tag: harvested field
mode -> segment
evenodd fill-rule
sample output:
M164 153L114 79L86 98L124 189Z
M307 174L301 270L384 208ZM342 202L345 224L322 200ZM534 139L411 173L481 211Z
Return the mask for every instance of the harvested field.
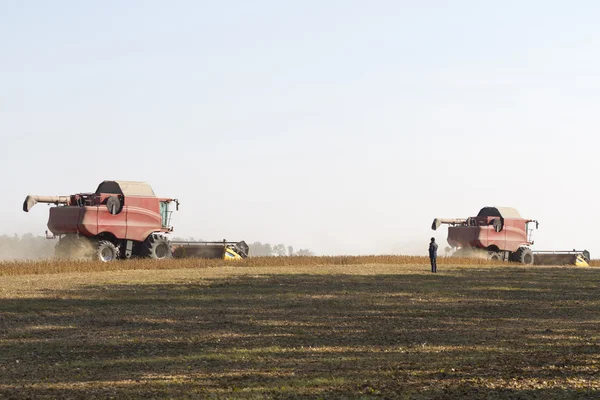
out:
M401 265L416 265L425 266L429 265L429 258L420 256L384 255L380 256L319 256L269 257L253 257L242 260L230 261L215 259L173 259L157 261L151 261L143 259L134 259L108 263L101 262L41 260L0 262L0 276L30 274L49 274L71 272L89 272L155 269L213 268L223 266L248 267L267 267L272 266L281 267L332 266L378 264ZM451 258L441 257L437 259L439 265L502 265L502 263L479 258Z
M596 268L555 267L527 267L503 264L486 265L481 260L461 261L440 259L439 274L428 273L425 258L397 258L369 257L250 259L232 265L217 261L173 260L161 264L138 261L111 264L91 263L9 263L0 265L0 398L384 398L579 399L600 397L600 270Z

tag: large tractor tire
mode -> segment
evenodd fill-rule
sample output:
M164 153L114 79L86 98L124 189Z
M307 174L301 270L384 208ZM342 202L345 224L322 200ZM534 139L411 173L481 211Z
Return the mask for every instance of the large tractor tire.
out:
M155 234L151 234L142 244L142 256L152 259L166 259L172 257L171 248L170 244L167 238L161 235Z
M532 265L534 262L534 256L532 250L526 247L520 247L514 254L514 261L519 262L523 264Z
M104 262L110 262L118 259L119 255L119 248L111 242L107 240L102 240L98 242L96 255L98 260Z

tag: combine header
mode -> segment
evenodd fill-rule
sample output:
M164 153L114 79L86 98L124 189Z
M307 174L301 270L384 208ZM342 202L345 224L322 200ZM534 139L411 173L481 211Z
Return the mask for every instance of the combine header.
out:
M589 251L585 250L577 251L579 250L573 250L571 251L534 251L534 264L539 265L565 265L588 266L591 259Z
M179 209L178 199L156 197L150 185L142 182L118 181L103 181L94 193L83 193L66 196L27 196L23 204L23 210L28 213L35 204L42 203L55 204L51 207L47 226L53 236L59 240L55 248L55 255L60 258L94 258L105 262L117 259L127 259L133 257L142 257L154 259L163 259L172 257L174 248L178 257L197 257L231 259L247 258L248 248L245 242L238 242L234 245L228 242L170 242L166 235L173 231L170 221L172 212L169 207L173 204ZM183 247L186 251L176 251Z
M534 244L530 234L533 230L529 225L534 224L537 229L540 224L535 220L522 218L517 209L505 207L483 207L475 217L453 219L435 218L432 224L432 229L436 230L443 224L449 225L448 230L448 242L455 255L468 254L474 250L485 251L488 258L492 259L517 262L525 264L533 264L556 265L572 264L586 266L590 259L590 254L586 251L532 251L530 247Z
M242 259L247 257L249 252L249 247L244 241L238 242L228 242L224 239L222 242L184 241L171 241L173 255L177 258L191 257L204 258L218 258L235 260L236 259Z

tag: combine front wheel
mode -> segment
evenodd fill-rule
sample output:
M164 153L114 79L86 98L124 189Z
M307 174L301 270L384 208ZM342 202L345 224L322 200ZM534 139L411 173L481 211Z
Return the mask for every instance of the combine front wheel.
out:
M514 260L521 263L525 264L530 265L534 263L534 256L530 248L524 247L520 247L514 254Z
M113 261L117 259L119 255L119 249L111 242L106 240L102 240L98 242L97 251L97 257L100 261L104 262L108 262Z
M143 256L153 259L164 259L172 257L170 243L164 236L156 234L152 234L144 241L143 246Z

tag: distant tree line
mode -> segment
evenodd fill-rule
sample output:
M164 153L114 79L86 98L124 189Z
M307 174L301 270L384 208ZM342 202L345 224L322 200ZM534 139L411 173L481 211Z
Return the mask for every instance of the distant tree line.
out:
M249 245L250 250L249 252L249 256L314 256L314 253L308 249L300 249L295 251L293 247L288 245L282 244L272 245L268 243L255 242Z
M308 249L303 249L295 250L292 246L281 244L272 245L268 243L255 242L248 244L249 248L249 256L261 257L272 256L314 256L315 254ZM185 238L175 237L172 241L204 241L201 239L196 239L192 237Z

